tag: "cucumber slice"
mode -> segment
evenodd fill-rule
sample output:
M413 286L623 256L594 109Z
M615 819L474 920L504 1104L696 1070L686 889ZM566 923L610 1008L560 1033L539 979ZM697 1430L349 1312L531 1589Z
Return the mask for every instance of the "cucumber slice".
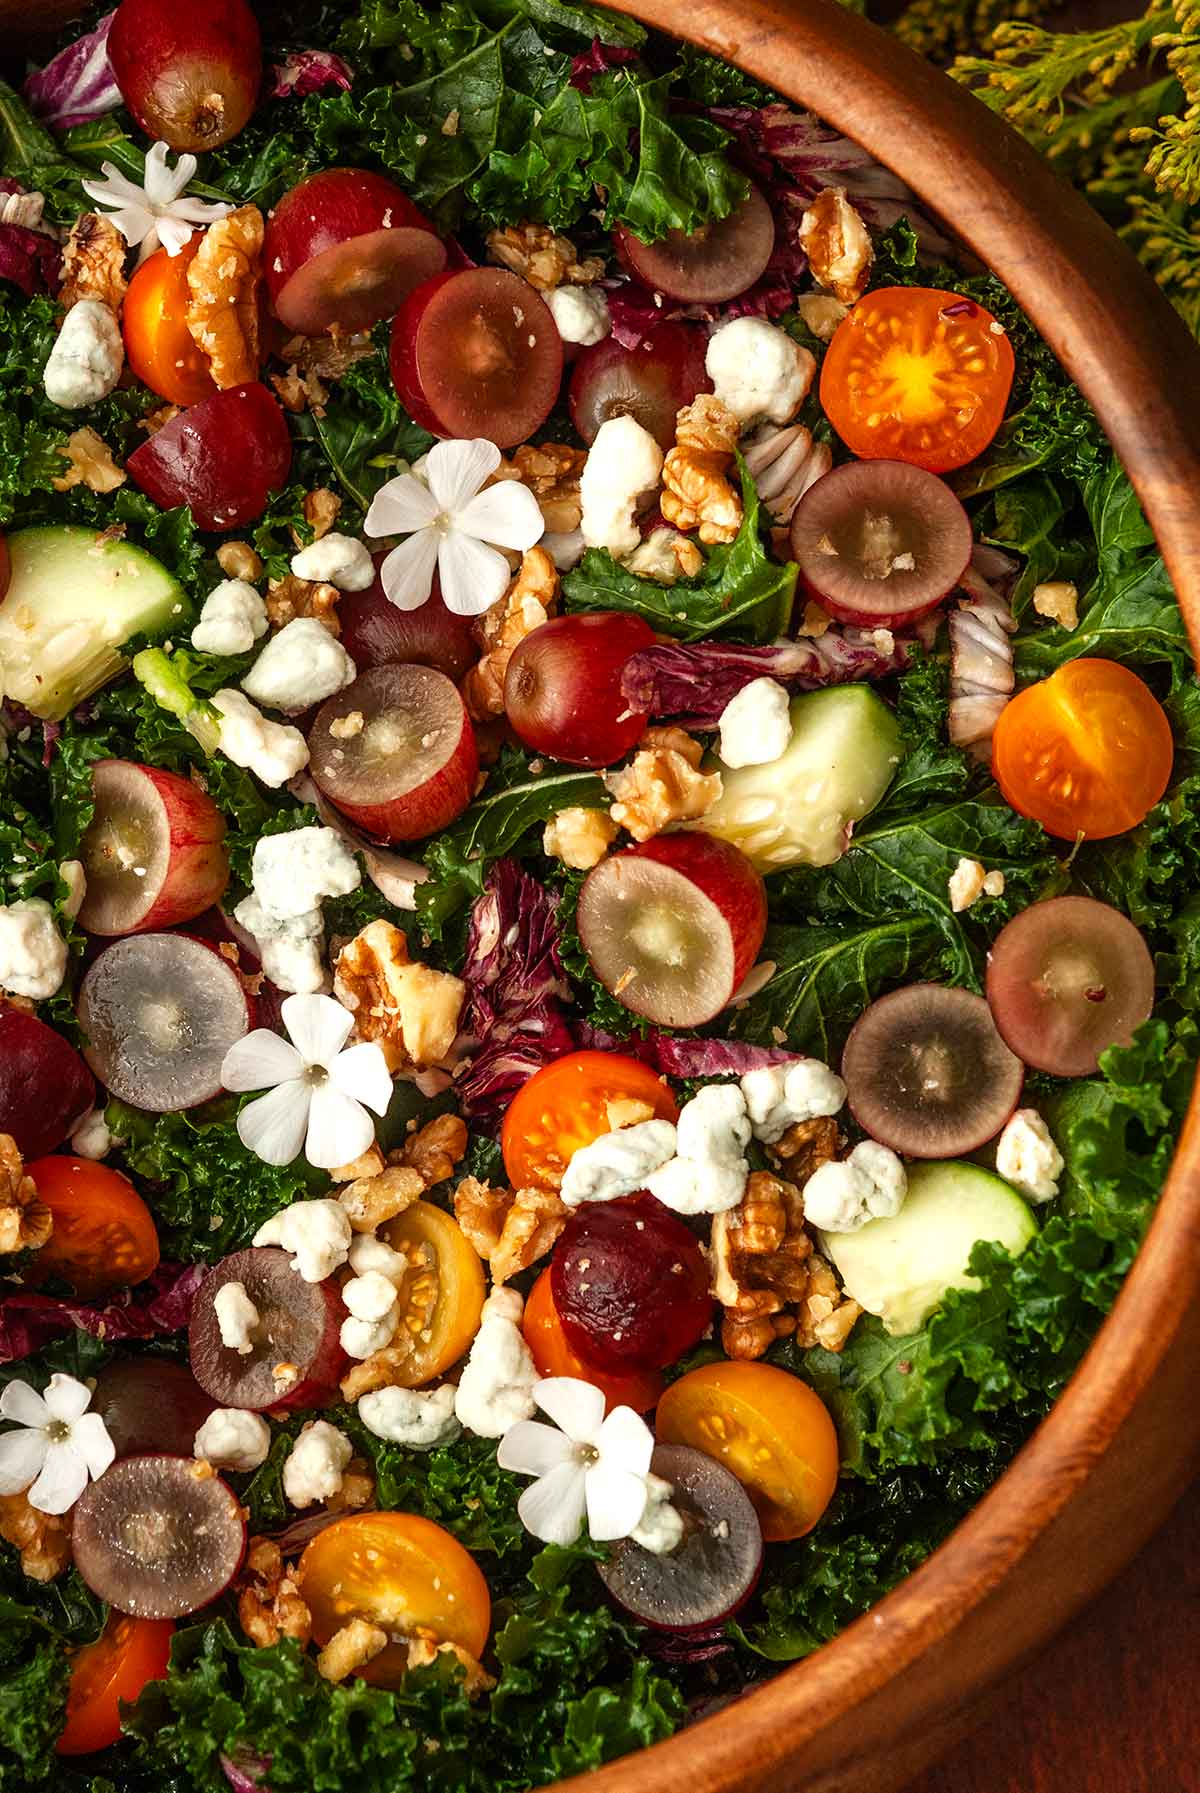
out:
M126 665L118 650L134 635L163 628L183 614L187 600L182 586L158 561L142 549L122 540L109 540L85 526L64 526L21 529L7 537L11 561L11 581L0 608L0 693L45 720L59 720Z
M872 1220L855 1232L821 1234L823 1249L839 1271L848 1294L868 1312L880 1316L889 1334L904 1335L918 1330L949 1288L978 1287L966 1268L974 1244L981 1240L997 1242L1014 1255L1025 1249L1038 1230L1030 1207L1005 1180L967 1161L922 1163L910 1169L906 1200L897 1216Z
M790 708L792 735L787 751L776 761L729 770L714 761L723 778L723 795L696 826L740 848L763 874L800 864L827 865L839 859L849 845L852 826L877 805L895 775L903 753L899 727L892 711L874 691L862 684L826 688L794 698Z

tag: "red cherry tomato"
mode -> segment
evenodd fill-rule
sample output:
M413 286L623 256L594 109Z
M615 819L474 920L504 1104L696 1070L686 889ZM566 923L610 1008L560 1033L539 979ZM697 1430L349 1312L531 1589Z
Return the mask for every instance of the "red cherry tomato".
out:
M583 1050L547 1064L522 1087L508 1109L502 1129L501 1141L507 1175L513 1187L556 1187L573 1153L622 1122L620 1103L638 1102L651 1110L654 1117L675 1121L679 1106L665 1081L642 1061L620 1054Z
M658 1371L646 1371L624 1376L610 1374L587 1363L568 1342L553 1300L550 1269L546 1269L539 1277L528 1297L523 1320L524 1335L540 1375L544 1377L568 1377L589 1382L603 1391L608 1411L623 1404L642 1414L656 1407L664 1386L663 1378Z
M157 1268L160 1254L157 1232L151 1213L127 1177L101 1164L67 1155L51 1155L25 1166L37 1190L38 1199L51 1211L54 1232L37 1255L37 1272L61 1276L79 1296L89 1300L141 1282Z
M1021 691L1002 711L993 736L992 772L1011 807L1041 823L1048 832L1065 840L1109 838L1137 826L1163 795L1171 774L1174 750L1172 732L1164 710L1142 679L1118 662L1083 656L1064 665L1049 677Z
M198 231L175 257L160 249L141 264L131 279L122 308L122 324L127 360L133 373L150 389L174 405L190 406L217 392L207 360L191 336L185 319L189 300L188 269L203 239Z
M57 1754L70 1756L88 1754L112 1745L121 1736L120 1703L135 1701L147 1683L163 1676L167 1671L174 1621L133 1618L113 1612L100 1638L79 1650L73 1659L65 1726L55 1746Z
M860 458L900 460L936 473L960 467L979 456L996 434L1004 415L1014 372L1014 353L1004 328L976 302L940 289L889 287L867 293L838 327L821 367L820 399L827 416L846 445Z

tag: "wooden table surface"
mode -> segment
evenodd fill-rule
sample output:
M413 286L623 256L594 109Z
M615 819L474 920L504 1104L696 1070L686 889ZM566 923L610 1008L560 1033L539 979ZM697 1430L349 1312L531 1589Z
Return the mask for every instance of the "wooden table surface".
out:
M907 1793L1200 1793L1200 1488L1198 1484L1183 1500L1167 1524L1119 1580L1013 1686L995 1714L937 1768L912 1784Z

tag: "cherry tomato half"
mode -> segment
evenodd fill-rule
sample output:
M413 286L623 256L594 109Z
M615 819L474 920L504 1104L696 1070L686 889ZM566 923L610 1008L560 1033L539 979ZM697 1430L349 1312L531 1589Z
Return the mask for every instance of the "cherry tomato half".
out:
M166 1674L175 1622L133 1618L113 1612L99 1639L81 1648L73 1658L65 1726L55 1745L58 1754L71 1756L87 1754L111 1746L121 1735L119 1703L135 1701L146 1684Z
M61 1276L79 1296L89 1300L141 1282L153 1273L160 1259L159 1239L151 1213L128 1179L116 1171L89 1160L55 1154L25 1166L44 1205L50 1209L54 1221L52 1235L37 1257L37 1272Z
M169 402L186 407L212 396L217 390L206 359L189 332L185 318L189 300L187 271L204 235L198 231L176 256L169 256L164 248L157 251L138 267L129 285L122 308L122 326L128 365L140 381Z
M639 1372L626 1376L612 1375L594 1367L577 1354L566 1338L553 1298L550 1272L548 1268L539 1276L528 1297L523 1320L524 1336L541 1377L568 1377L590 1382L604 1393L608 1412L617 1406L629 1406L639 1413L647 1413L656 1406L664 1386L662 1376L656 1371Z
M1021 691L1002 711L993 736L992 769L1002 793L1013 809L1040 822L1049 833L1065 840L1110 838L1137 826L1164 793L1172 770L1174 747L1170 725L1161 705L1141 678L1117 662L1087 656L1066 663L1046 679Z
M486 1646L491 1618L489 1587L472 1557L450 1534L432 1522L414 1515L390 1511L358 1514L333 1522L307 1545L296 1571L301 1595L311 1611L313 1639L321 1647L354 1618L363 1619L393 1633L412 1633L419 1627L431 1630L439 1641L455 1643L478 1659ZM398 1686L407 1670L408 1655L406 1646L391 1644L356 1673L375 1685Z
M394 1378L401 1386L417 1388L443 1373L464 1354L478 1330L485 1294L485 1280L480 1260L455 1218L430 1203L418 1201L380 1228L380 1237L396 1251L403 1252L411 1266L399 1285L400 1326L396 1337L408 1339L411 1350Z
M689 1445L722 1462L744 1486L756 1508L766 1541L784 1541L804 1536L818 1521L835 1491L839 1467L839 1445L833 1422L819 1397L807 1385L788 1372L757 1362L718 1362L691 1371L666 1390L658 1406L655 1429L659 1443Z
M513 1187L557 1187L566 1166L575 1151L621 1124L619 1108L610 1116L610 1106L629 1101L645 1104L657 1118L675 1121L679 1108L666 1082L648 1066L630 1056L596 1051L584 1051L564 1056L541 1068L519 1091L506 1113L501 1138L506 1173Z
M860 458L898 460L938 473L963 466L983 452L1001 425L1012 382L1015 356L1004 328L976 302L939 289L888 287L866 294L837 328L822 365L820 403L841 439Z

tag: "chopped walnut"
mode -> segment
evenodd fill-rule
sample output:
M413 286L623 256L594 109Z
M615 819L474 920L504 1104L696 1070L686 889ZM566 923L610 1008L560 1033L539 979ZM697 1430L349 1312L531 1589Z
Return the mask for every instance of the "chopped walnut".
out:
M700 540L708 545L733 541L742 523L742 502L728 479L741 427L732 411L713 394L703 393L677 414L676 445L668 452L662 468L663 492L660 500L663 517L682 531L698 530Z
M46 1514L31 1506L26 1492L0 1496L0 1537L19 1551L21 1570L28 1579L41 1583L49 1582L65 1569L72 1559L69 1513L61 1516Z
M720 773L704 774L699 769L703 753L701 745L680 728L648 728L630 765L602 776L606 787L615 799L610 815L638 841L650 839L671 824L701 817L723 793Z
M810 597L806 602L801 621L796 631L798 635L816 639L822 637L832 625L832 616Z
M826 343L830 342L839 325L848 314L848 307L831 293L811 293L798 296L795 301L796 308L803 322L815 337Z
M605 1104L605 1114L609 1129L614 1132L653 1119L655 1111L651 1105L637 1098L617 1098L607 1100Z
M836 1119L825 1115L793 1124L768 1150L769 1156L777 1162L789 1181L802 1188L807 1179L822 1165L838 1156L839 1131Z
M280 359L291 368L295 369L302 379L313 377L325 386L335 383L355 364L374 355L374 346L368 333L357 333L349 335L333 332L314 337L294 336L286 341L279 352Z
M358 1039L378 1042L393 1073L407 1066L428 1067L444 1060L456 1036L466 988L461 979L410 960L404 931L381 918L369 924L343 948L335 963L334 994L354 1014Z
M249 543L240 540L222 543L215 553L219 565L229 579L238 579L254 584L262 577L263 565L261 558Z
M804 1344L820 1342L828 1349L840 1350L861 1309L844 1300L826 1262L815 1253L803 1222L803 1199L798 1187L764 1172L751 1172L741 1205L714 1218L710 1248L714 1297L724 1308L721 1339L730 1358L749 1360L760 1358L776 1339L796 1333ZM821 1326L819 1342L814 1329Z
M325 1680L338 1683L365 1666L388 1647L389 1639L387 1632L357 1616L340 1628L318 1654L316 1659L318 1671Z
M341 633L336 610L342 593L332 584L308 582L289 573L281 579L269 581L265 602L271 629L277 631L299 617L311 617L320 622L335 638Z
M1035 613L1052 620L1068 631L1075 629L1079 623L1078 606L1078 588L1072 581L1048 581L1036 585L1031 596Z
M481 1257L489 1263L493 1284L501 1285L545 1256L554 1246L566 1225L568 1210L553 1190L526 1188L515 1191L493 1187L469 1177L460 1182L454 1196L454 1212L462 1230Z
M481 660L467 672L462 688L469 715L478 720L504 715L504 685L509 659L520 641L545 623L556 606L560 579L551 557L541 546L526 550L519 570L503 598L479 618L478 638L484 651Z
M310 490L304 496L302 508L305 521L311 529L313 541L321 540L333 527L341 511L342 500L328 488L319 487ZM293 530L293 537L298 547L305 545Z
M673 585L682 577L692 577L701 570L704 560L695 543L674 528L659 527L652 530L622 562L627 569L640 577L651 579L660 584Z
M185 319L190 336L206 358L217 387L226 389L258 380L260 364L259 294L264 226L262 214L255 205L243 205L209 226L187 269L188 300Z
M40 1200L33 1180L25 1175L22 1158L13 1136L0 1132L0 1253L10 1253L26 1249L42 1249L53 1232L53 1214Z
M393 1238L389 1243L408 1261L400 1281L400 1322L389 1343L349 1369L340 1386L343 1397L349 1402L374 1389L397 1384L407 1387L419 1386L422 1378L413 1363L413 1355L428 1338L434 1313L442 1294L436 1250L428 1243ZM400 1174L415 1178L415 1173L408 1168ZM351 1224L358 1226L352 1214Z
M865 291L874 257L871 239L861 217L841 187L827 187L806 208L799 227L799 239L816 280L846 306L854 304Z
M409 1136L399 1153L392 1155L392 1161L416 1170L428 1190L448 1179L467 1150L468 1132L465 1124L458 1115L444 1114L436 1117Z
M490 231L486 240L490 258L518 274L537 290L551 290L563 284L592 284L603 278L606 270L603 258L589 257L581 262L573 243L544 224L526 222Z
M151 437L181 413L182 407L167 403L158 407L138 420L138 427L146 432Z
M408 1166L390 1166L378 1174L359 1179L339 1189L337 1199L346 1212L353 1230L360 1233L371 1233L419 1200L425 1191L425 1183L418 1172Z
M344 1470L340 1487L322 1503L327 1512L336 1513L360 1511L371 1507L375 1501L376 1485L375 1477L369 1464L363 1457L354 1456Z
M71 433L65 444L58 444L55 451L69 463L68 471L53 479L54 490L64 492L82 484L95 493L109 493L126 482L126 472L117 465L108 446L100 435L90 426L84 426Z
M334 1168L330 1173L331 1181L339 1184L363 1180L381 1174L386 1166L382 1150L377 1144L373 1144L358 1158L344 1165Z
M605 809L577 806L571 806L559 811L545 826L543 833L543 851L549 857L557 858L572 869L591 869L602 859L620 830Z
M82 215L74 223L63 246L59 300L66 311L85 298L98 300L118 315L127 289L125 273L127 246L124 238L109 217L90 211Z
M273 1540L260 1536L251 1538L243 1568L236 1583L238 1617L245 1635L258 1647L271 1647L285 1636L293 1638L304 1648L311 1637L311 1614L299 1591L291 1569L284 1563L281 1551Z
M531 490L538 502L548 532L565 535L578 528L581 520L580 479L587 456L586 451L563 444L546 443L541 445L525 444L516 449L511 460L503 461L493 480L518 479Z
M436 1635L423 1628L419 1628L408 1641L408 1669L431 1666L441 1656L452 1656L463 1669L463 1690L468 1699L474 1699L497 1684L478 1661L459 1645L446 1642L438 1643Z

